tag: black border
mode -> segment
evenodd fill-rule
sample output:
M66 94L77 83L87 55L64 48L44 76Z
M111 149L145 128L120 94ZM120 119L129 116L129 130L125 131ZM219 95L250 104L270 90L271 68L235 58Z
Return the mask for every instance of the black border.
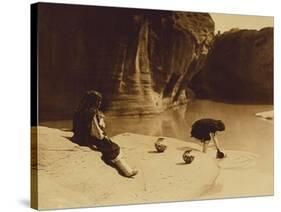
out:
M31 118L31 147L30 145L31 151L31 164L30 169L31 179L30 186L31 184L30 191L30 204L31 208L38 209L38 178L37 163L38 159L37 144L37 138L38 132L37 134L38 116L38 90L37 84L38 76L37 70L38 62L38 4L30 4L30 31L31 35L30 39L30 45L31 56L30 60L31 66L31 89L30 93L31 97Z

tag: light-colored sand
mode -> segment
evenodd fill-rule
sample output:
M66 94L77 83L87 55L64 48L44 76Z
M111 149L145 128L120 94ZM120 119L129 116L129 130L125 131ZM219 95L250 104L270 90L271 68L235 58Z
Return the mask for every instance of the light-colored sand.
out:
M239 151L226 151L227 157L222 160L217 160L218 164L220 168L220 173L215 182L212 188L207 191L201 195L200 199L226 198L241 197L258 196L273 195L273 175L266 173L262 172L258 167L259 156L255 154L247 152ZM209 156L215 154L215 150L208 152Z
M85 147L80 147L70 141L72 133L51 128L43 127L38 127L38 177L39 205L39 209L84 207L106 205L127 204L157 202L190 200L197 199L213 185L219 173L218 165L213 155L204 154L196 150L201 148L197 144L186 142L171 138L166 138L168 143L168 149L163 153L156 153L154 147L154 143L157 137L126 133L111 138L119 144L128 162L139 170L139 174L133 179L127 178L120 176L116 170L104 164L100 159L101 153L89 149ZM196 149L192 152L196 157L192 164L188 165L182 162L182 153L188 148Z

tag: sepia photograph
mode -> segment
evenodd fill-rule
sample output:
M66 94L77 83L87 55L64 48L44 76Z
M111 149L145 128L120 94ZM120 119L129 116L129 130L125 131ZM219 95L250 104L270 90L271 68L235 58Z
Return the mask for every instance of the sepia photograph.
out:
M274 191L274 44L274 17L219 13L145 9L50 3L37 3L31 5L31 99L31 207L37 209L56 209L154 203L273 195Z

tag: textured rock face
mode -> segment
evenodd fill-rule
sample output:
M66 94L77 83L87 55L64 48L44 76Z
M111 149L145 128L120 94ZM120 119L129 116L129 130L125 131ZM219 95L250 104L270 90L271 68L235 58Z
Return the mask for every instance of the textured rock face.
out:
M255 30L235 30L227 32L215 38L213 47L209 55L204 67L199 74L194 77L192 81L192 88L199 97L223 100L234 102L252 102L273 103L273 28L264 28L259 31Z
M197 46L203 43L207 45L213 39L214 23L209 14L130 9L60 5L40 4L39 9L39 88L40 119L70 118L84 92L90 89L96 89L104 95L102 108L112 114L125 115L134 115L156 113L173 106L186 102L188 97L185 91L186 84L192 71L188 69Z

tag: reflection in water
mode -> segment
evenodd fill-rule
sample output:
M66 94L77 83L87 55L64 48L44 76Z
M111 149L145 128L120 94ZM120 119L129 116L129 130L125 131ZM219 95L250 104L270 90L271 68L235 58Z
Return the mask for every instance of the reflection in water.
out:
M263 170L272 173L273 167L273 122L261 120L255 116L256 113L273 109L273 105L248 105L228 104L204 100L195 100L187 105L172 109L151 117L124 117L120 118L108 117L107 126L109 135L113 136L120 133L127 132L137 133L156 136L163 136L172 137L191 142L197 142L196 139L190 137L191 127L194 121L203 118L209 118L220 119L225 123L226 131L218 133L218 138L220 139L222 147L227 150L235 150L251 152L261 156L257 162L257 166Z
M107 122L107 131L111 136L116 135L120 133L126 132L137 133L148 135L159 136L163 136L179 138L185 140L189 137L190 133L188 122L185 121L184 116L186 106L164 112L160 114L153 116L137 117L131 118L133 117L125 117L119 118L113 117L108 117Z
M192 102L187 105L170 110L154 116L136 117L107 117L107 130L110 135L113 136L120 133L129 132L150 135L174 137L179 139L191 141L190 134L191 127L194 121L203 118L209 118L220 119L226 124L226 131L219 134L222 140L223 139L226 146L234 149L251 150L256 140L262 140L262 144L265 140L272 141L273 131L273 123L264 122L255 117L256 112L273 109L273 105L234 105L202 100L198 100Z

